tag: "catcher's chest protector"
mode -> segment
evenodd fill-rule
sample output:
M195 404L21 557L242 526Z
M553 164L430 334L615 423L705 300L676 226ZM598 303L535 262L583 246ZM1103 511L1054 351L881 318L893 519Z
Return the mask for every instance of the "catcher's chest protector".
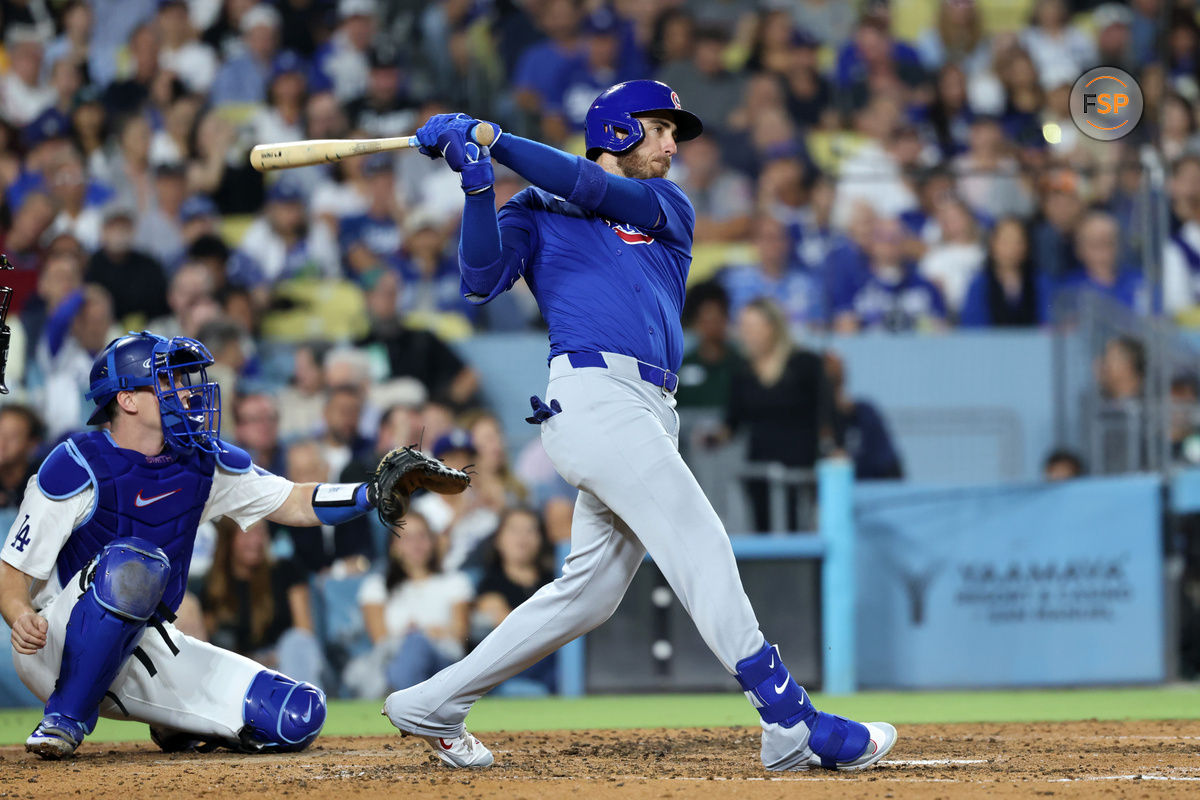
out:
M183 596L197 529L210 492L215 466L214 457L197 450L187 453L173 452L152 457L116 447L104 432L91 432L72 437L71 441L94 477L92 484L96 492L96 500L90 517L72 532L57 561L58 577L63 585L105 545L116 538L138 537L153 543L163 550L170 562L170 576L162 602L175 611Z

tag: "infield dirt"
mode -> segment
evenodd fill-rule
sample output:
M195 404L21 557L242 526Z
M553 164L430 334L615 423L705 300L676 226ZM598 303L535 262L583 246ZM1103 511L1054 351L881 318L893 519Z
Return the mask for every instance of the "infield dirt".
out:
M0 798L209 798L414 798L444 800L491 797L518 800L538 798L800 798L927 798L972 797L1147 798L1200 796L1200 722L1129 721L1028 724L901 725L898 745L880 766L861 773L767 773L759 767L757 728L723 728L680 730L490 733L483 737L496 755L495 767L477 773L444 769L423 743L411 738L328 738L301 754L245 756L225 753L165 755L150 744L85 744L73 759L43 763L15 747L0 748Z

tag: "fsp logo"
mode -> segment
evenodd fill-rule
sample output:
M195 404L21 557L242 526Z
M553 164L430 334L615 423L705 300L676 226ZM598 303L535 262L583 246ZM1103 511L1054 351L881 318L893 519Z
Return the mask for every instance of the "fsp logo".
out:
M1076 126L1084 133L1093 138L1104 141L1111 141L1125 136L1135 128L1142 115L1143 99L1140 87L1134 78L1125 71L1112 67L1098 67L1087 72L1077 80L1072 89L1070 100L1071 113Z

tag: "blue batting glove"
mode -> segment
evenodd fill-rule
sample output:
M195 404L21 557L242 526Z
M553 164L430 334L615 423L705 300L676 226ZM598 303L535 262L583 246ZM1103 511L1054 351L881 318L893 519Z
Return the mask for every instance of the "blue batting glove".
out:
M460 174L461 185L464 192L469 195L475 195L488 190L494 184L494 176L489 149L469 140L460 130L444 130L438 137L436 146L452 169Z
M439 136L448 131L456 131L461 133L464 139L469 139L471 130L479 121L465 114L440 114L432 116L426 123L417 130L416 136L421 145L420 152L434 159L442 155L438 142Z

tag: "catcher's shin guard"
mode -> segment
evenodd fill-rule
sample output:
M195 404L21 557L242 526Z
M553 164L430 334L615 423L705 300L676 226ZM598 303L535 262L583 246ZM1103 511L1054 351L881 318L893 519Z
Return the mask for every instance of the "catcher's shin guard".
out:
M150 542L132 537L116 540L105 546L92 564L90 584L72 610L65 632L62 661L56 686L45 707L46 716L56 715L75 721L87 733L91 733L96 723L100 704L122 666L134 650L147 623L159 605L169 579L169 564L166 555Z

